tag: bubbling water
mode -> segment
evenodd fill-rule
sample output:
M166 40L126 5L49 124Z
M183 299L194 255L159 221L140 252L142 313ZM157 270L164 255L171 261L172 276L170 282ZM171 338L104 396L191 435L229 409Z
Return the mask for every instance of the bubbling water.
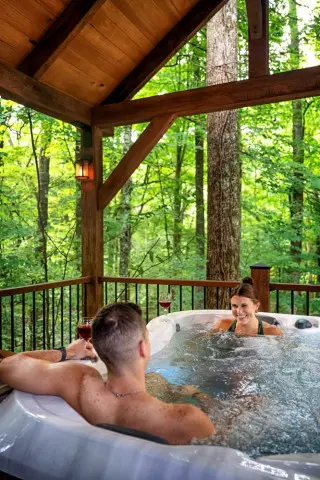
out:
M212 438L197 443L225 446L238 449L253 457L262 455L304 452L320 453L320 335L304 335L290 330L284 331L284 337L239 337L227 332L215 335L207 335L203 325L196 325L188 330L182 330L174 335L169 345L151 358L148 371L160 373L171 383L180 385L189 384L196 385L199 390L211 396L213 400L209 415L215 425L215 433ZM167 399L162 397L162 400L172 401L172 397Z

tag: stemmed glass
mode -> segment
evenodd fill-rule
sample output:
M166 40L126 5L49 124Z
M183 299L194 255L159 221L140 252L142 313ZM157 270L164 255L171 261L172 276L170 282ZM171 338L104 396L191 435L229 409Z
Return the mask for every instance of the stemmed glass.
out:
M171 305L173 300L172 293L161 293L159 299L159 305L163 308L165 316L166 316Z
M77 329L79 337L87 341L89 341L91 337L91 329L92 319L90 318L84 318L82 324L77 326Z

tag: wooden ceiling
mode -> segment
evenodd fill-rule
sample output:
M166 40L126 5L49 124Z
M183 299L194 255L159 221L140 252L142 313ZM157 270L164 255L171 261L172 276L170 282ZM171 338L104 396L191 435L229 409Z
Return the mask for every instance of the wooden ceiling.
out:
M205 0L0 0L0 59L8 65L50 87L81 101L91 107L102 103L129 99L190 37L227 1Z
M196 92L184 92L156 97L147 101L135 100L128 102L167 61L216 13L226 4L228 0L0 0L0 95L62 120L79 125L112 126L125 124L131 121L147 121L163 114L185 115L241 107L320 94L320 67L293 72L285 72L278 75L269 75L268 0L245 0L247 9L249 33L249 79L219 86L206 87Z

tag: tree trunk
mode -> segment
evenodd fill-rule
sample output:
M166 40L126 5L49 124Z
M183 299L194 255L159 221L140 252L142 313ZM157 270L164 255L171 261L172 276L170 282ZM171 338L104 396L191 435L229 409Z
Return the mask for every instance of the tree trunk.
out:
M48 268L47 245L48 204L49 178L50 159L46 154L46 150L51 140L51 128L47 129L44 126L43 139L39 158L38 156L34 134L32 118L29 108L27 110L32 148L37 174L37 184L38 188L36 193L38 217L38 225L40 236L38 245L36 249L39 255L41 264L43 268L43 282L47 283L49 281ZM50 348L51 340L51 336L49 322L49 298L47 293L45 300L46 309L45 313L46 323L46 336L47 348ZM36 348L36 346L32 344L32 349Z
M292 140L293 162L294 168L292 182L289 192L289 205L293 239L290 242L290 251L292 260L298 266L292 273L292 279L294 283L299 283L302 247L303 225L304 175L303 176L304 153L304 125L303 110L304 100L296 100L292 102ZM289 0L289 21L291 41L290 44L290 60L292 69L300 69L300 37L298 28L296 0Z
M75 239L76 249L76 257L78 260L77 267L80 277L81 275L82 268L81 255L81 238L82 234L81 227L82 229L81 208L81 182L75 179L76 195L76 210L75 214L76 218ZM77 131L75 143L75 160L74 158L75 163L80 159L81 145L81 136L80 131Z
M196 180L195 190L196 188L196 250L199 257L199 267L203 272L204 261L203 263L204 257L205 234L204 227L204 193L203 195L204 177L204 126L202 122L196 125L195 130L195 146Z
M173 223L173 250L175 254L179 255L181 247L181 231L183 220L182 204L181 195L181 177L182 167L185 149L181 144L180 135L179 136L178 142L176 149L176 158L175 181L174 186Z
M208 223L207 246L207 278L218 280L234 280L239 278L240 248L240 174L238 120L237 111L229 111L208 114ZM208 85L234 81L237 79L237 7L236 0L230 0L207 25L207 81ZM219 292L218 302L215 293L212 288L207 294L207 308L215 307L228 308L228 292Z
M119 272L120 276L128 276L129 272L129 265L131 246L131 201L132 179L130 178L121 190L121 205L120 209L121 213L122 225L120 236L120 257ZM123 155L128 151L132 144L131 133L132 135L132 127L127 125L124 129L124 146Z

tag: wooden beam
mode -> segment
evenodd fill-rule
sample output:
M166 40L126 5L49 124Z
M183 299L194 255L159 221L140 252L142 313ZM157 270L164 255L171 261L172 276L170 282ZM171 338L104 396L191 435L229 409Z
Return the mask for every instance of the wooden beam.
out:
M71 1L55 22L51 25L33 49L22 62L17 69L30 76L40 78L50 66L62 50L66 48L71 41L81 30L88 21L105 2L107 0L71 0Z
M245 107L278 102L320 95L320 66L313 67L245 80L216 85L169 94L162 95L115 104L96 107L92 109L93 124L103 127L110 125L116 126L149 121L158 116L166 114L173 114L179 117L197 114L236 109Z
M249 38L249 78L265 75L268 75L269 71L269 30L268 26L269 20L269 0L246 0L246 4L248 20Z
M102 285L99 279L103 274L103 211L99 210L97 201L98 197L97 193L102 183L102 137L101 132L97 129L82 129L81 142L81 154L89 154L93 156L94 179L87 181L83 181L81 187L81 208L82 230L82 272L83 276L88 276L93 278L92 282L86 286L86 295L83 295L83 300L86 296L86 305L83 306L83 316L93 317L102 305L103 301L103 292Z
M76 122L80 122L87 125L91 125L91 107L83 102L79 101L68 95L62 93L46 85L39 82L16 70L12 67L0 61L0 95L4 97L34 109L45 114L70 123Z
M106 207L122 187L145 158L151 151L167 130L174 121L176 116L172 115L164 115L164 116L154 119L146 128L135 143L131 147L107 179L99 190L99 207L101 210Z
M113 91L101 104L120 102L132 98L163 65L201 28L209 21L211 17L221 9L227 2L227 0L199 0L196 4L178 23L154 48L140 63Z

